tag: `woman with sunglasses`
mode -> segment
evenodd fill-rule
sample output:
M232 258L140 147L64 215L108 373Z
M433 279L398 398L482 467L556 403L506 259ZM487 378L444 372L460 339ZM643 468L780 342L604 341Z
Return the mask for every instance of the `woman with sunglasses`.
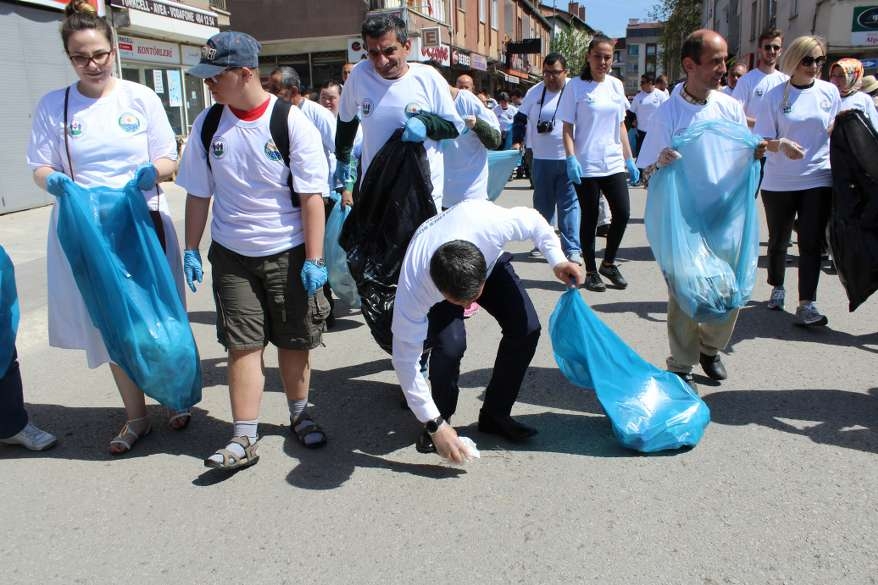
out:
M874 128L878 130L878 112L871 96L861 91L864 72L864 67L858 59L850 58L844 58L835 62L830 69L830 82L838 88L841 98L841 111L855 109L861 111L870 122Z
M826 60L826 43L821 37L801 36L794 40L783 55L781 68L791 78L767 93L758 113L754 132L768 139L768 154L762 186L763 200L769 232L768 253L768 282L773 288L767 307L773 310L783 310L785 298L784 279L786 250L794 220L798 214L798 241L799 255L797 324L804 326L827 325L828 319L818 311L815 302L821 262L821 251L831 207L832 180L829 155L829 139L835 117L842 105L838 90L833 84L819 79L821 69Z
M597 33L588 45L586 64L579 76L570 80L560 100L557 115L563 122L563 136L568 178L574 183L581 209L580 241L586 269L585 288L600 293L607 289L600 275L606 276L617 289L624 289L628 284L615 263L615 258L629 219L630 201L626 175L626 168L633 184L639 181L639 171L635 166L624 119L629 106L621 81L609 74L613 59L614 41ZM598 270L595 258L595 244L599 207L599 199L602 191L608 202L612 216L602 263Z
M40 100L33 118L32 135L27 158L37 184L56 197L65 196L64 185L73 181L84 187L105 186L118 188L135 177L147 203L182 298L184 294L179 245L166 202L157 186L158 180L172 175L176 169L177 150L174 134L159 97L146 86L114 78L115 55L112 29L86 0L76 0L68 4L61 30L62 40L79 82L47 94ZM110 360L99 330L93 326L57 236L58 211L56 206L49 221L47 257L48 279L49 341L53 347L85 350L89 367L93 369ZM144 394L116 363L109 364L126 410L127 421L108 447L112 455L128 452L137 440L151 431L151 425L147 417ZM181 429L188 425L191 415L186 411L172 412L168 424L175 429Z

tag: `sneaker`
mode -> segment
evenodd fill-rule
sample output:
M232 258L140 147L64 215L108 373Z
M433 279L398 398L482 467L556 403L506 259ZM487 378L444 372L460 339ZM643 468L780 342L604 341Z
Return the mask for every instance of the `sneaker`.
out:
M796 310L795 314L798 325L806 327L815 326L823 326L827 325L828 321L827 317L821 314L818 310L814 302L810 302L804 305L800 305Z
M573 251L568 256L568 261L575 263L581 266L583 263L583 259L581 253L577 251Z
M472 302L469 307L464 309L463 314L463 318L467 319L473 316L479 311L480 307L477 302Z
M782 310L784 305L785 297L785 288L781 286L777 286L772 289L771 293L770 298L767 304L767 308L771 310Z
M31 423L29 421L24 428L14 436L0 440L0 444L13 445L19 445L33 451L42 451L50 448L57 443L57 438L53 435L40 429Z
M601 264L599 271L600 274L608 278L617 288L624 289L629 285L622 275L617 265L613 264L609 265Z
M541 252L538 248L534 247L529 253L529 257L534 258L542 258L543 256Z
M586 275L584 285L586 289L596 292L603 292L607 289L605 284L597 272L588 272Z

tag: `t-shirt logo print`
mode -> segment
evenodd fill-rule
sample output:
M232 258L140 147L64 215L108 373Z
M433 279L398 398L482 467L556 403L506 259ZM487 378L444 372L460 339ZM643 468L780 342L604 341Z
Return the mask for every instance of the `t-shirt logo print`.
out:
M757 89L756 88L755 93L758 97L762 97L764 94L764 90L762 89Z
M211 143L211 148L214 158L218 159L222 158L225 153L225 147L224 143L222 139L217 139Z
M82 135L83 131L83 126L81 122L74 119L68 125L68 133L71 138L76 138Z
M272 161L279 161L283 158L278 148L274 143L273 139L269 139L266 143L264 147L264 152L268 159Z
M372 112L373 108L373 102L367 98L362 101L361 107L362 115L367 118Z
M121 129L127 133L134 133L141 127L141 121L134 113L126 112L119 116L118 120L118 124Z

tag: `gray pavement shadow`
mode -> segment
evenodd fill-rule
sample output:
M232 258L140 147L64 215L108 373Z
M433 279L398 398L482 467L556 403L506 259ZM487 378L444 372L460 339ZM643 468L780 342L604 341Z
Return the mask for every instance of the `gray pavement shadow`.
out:
M816 443L874 453L878 452L878 388L871 388L866 394L833 389L720 391L705 395L703 399L710 407L712 421L717 424L734 425L758 424L765 427L806 437ZM798 425L788 421L801 421Z
M558 293L562 293L566 291L567 286L555 278L553 274L550 271L546 276L546 280L538 280L521 278L520 280L525 289L535 289L551 291L557 291Z
M630 301L624 302L589 304L590 308L597 313L634 313L640 318L649 321L661 323L666 322L667 306L667 301ZM653 315L660 315L660 318Z
M189 311L188 316L190 323L196 323L214 326L216 325L216 315L215 311Z
M619 249L617 253L617 261L654 261L655 259L651 249L649 246L645 246L625 247L623 239L623 244Z
M732 351L735 345L742 341L767 338L788 341L799 341L855 348L874 354L878 354L878 331L869 334L853 335L846 332L832 329L831 326L808 328L795 325L794 314L784 311L767 310L767 301L755 302L751 301L740 313L733 335L726 351Z

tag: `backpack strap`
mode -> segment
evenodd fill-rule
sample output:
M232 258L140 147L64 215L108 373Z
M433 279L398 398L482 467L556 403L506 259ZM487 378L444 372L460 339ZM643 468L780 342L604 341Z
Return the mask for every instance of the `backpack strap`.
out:
M208 168L211 169L210 154L210 148L213 137L217 130L222 114L224 108L223 104L215 103L210 108L204 119L201 131L201 141L205 151Z
M290 147L288 118L292 104L282 99L276 99L272 112L270 120L270 133L275 144L282 156L286 168L289 170L290 160ZM299 195L295 191L293 187L292 172L289 173L287 183L291 193L293 207L300 207L300 202Z

